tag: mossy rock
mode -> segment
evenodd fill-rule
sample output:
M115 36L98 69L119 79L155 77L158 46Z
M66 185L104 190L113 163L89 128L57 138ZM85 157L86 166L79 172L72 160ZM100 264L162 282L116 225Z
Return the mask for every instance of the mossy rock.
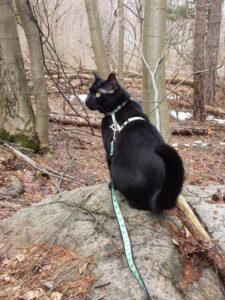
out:
M0 129L0 139L6 141L21 145L22 147L31 149L35 151L36 153L39 149L39 145L38 142L36 142L30 138L21 133L20 134L12 135L8 133L5 129L1 128Z

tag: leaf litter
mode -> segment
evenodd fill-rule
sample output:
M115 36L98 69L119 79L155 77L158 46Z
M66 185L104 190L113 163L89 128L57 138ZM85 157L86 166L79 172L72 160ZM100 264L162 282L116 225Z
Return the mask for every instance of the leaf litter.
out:
M26 248L19 254L10 259L3 257L0 258L0 299L9 300L33 300L37 299L50 300L57 300L70 299L79 300L83 299L87 296L91 286L94 281L94 278L88 269L90 264L92 263L91 258L86 258L76 255L73 251L56 245L38 244Z

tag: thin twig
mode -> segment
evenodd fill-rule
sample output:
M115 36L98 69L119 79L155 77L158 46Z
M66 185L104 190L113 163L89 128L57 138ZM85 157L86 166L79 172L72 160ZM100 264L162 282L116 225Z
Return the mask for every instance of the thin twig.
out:
M26 155L22 153L22 152L17 149L16 149L10 145L6 143L4 143L4 147L8 149L27 162L35 168L44 173L50 176L55 177L60 179L62 178L62 174L59 172L49 167L39 166L36 162ZM72 177L65 175L63 175L63 179L71 182L75 182Z

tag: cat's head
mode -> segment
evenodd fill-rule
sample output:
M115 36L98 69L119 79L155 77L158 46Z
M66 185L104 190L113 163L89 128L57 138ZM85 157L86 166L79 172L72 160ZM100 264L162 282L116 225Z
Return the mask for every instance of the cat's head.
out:
M120 102L122 102L121 97L121 93L123 90L121 86L119 85L115 74L111 72L106 80L104 80L99 76L95 73L94 72L95 79L94 83L92 85L89 90L89 92L86 99L86 104L89 109L93 110L97 110L101 112L102 113L108 113L114 110L117 106L121 104Z

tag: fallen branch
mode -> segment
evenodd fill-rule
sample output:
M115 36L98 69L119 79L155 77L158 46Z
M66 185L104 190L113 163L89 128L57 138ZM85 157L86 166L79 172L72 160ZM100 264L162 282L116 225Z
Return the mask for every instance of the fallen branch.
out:
M178 215L181 220L188 230L197 241L202 247L204 253L207 257L213 264L216 269L220 275L223 281L225 281L225 254L222 250L218 244L213 241L192 210L182 195L179 195L177 202L178 211Z
M209 133L209 132L208 128L202 127L193 127L187 126L183 127L184 126L180 127L173 127L172 130L172 134L175 135L182 135L186 136L193 135L208 135Z
M43 173L53 177L59 178L61 181L62 179L72 182L74 182L73 178L64 174L64 175L59 172L49 167L39 166L36 162L26 155L17 149L16 149L10 145L9 145L6 143L4 143L4 147L8 148L8 149L14 153L20 158L21 158L31 165L35 168ZM63 175L63 177L61 176Z
M188 86L193 87L193 85L194 83L192 78L185 78L177 77L175 78L168 78L166 79L166 83L172 85L176 85L180 83L181 81L183 86L184 85Z
M81 127L90 127L89 123L82 119L78 117L76 119L74 116L73 120L60 118L53 116L55 117L51 116L50 115L49 120L50 122L54 122L59 124L62 125L73 125ZM91 124L93 128L99 128L101 124L101 122L99 121L90 121Z

